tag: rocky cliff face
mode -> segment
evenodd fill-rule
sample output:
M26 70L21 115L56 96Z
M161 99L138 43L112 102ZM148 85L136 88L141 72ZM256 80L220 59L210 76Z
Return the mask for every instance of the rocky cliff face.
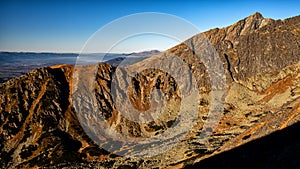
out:
M198 117L191 123L182 126L192 126L186 135L174 147L164 152L159 153L160 149L153 150L157 155L145 158L132 158L115 155L125 151L136 152L129 144L125 144L126 140L119 139L119 145L126 145L127 149L114 147L114 152L108 151L103 147L109 147L112 140L102 140L100 146L86 134L80 123L85 118L84 124L89 125L97 124L97 118L90 116L87 111L92 109L85 101L91 98L79 97L80 93L74 72L79 70L86 74L85 78L89 78L88 74L89 66L76 68L68 65L60 65L35 70L23 76L8 81L0 85L0 159L2 168L23 168L46 167L60 168L64 167L109 168L127 167L132 168L181 168L198 162L202 160L260 138L300 122L300 16L282 20L275 20L263 18L261 14L256 13L228 27L220 29L213 29L190 39L158 55L126 67L130 70L135 70L152 65L164 65L163 59L173 54L187 63L188 69L180 69L178 73L185 74L189 70L195 79L199 96L195 107L197 111L191 112ZM97 105L105 120L109 129L134 138L150 138L168 131L171 126L176 125L176 121L179 117L180 104L184 99L184 92L189 86L182 86L173 74L156 69L147 69L132 77L128 84L123 78L128 72L121 67L116 68L107 64L99 64L96 68L96 77L93 86ZM204 125L208 118L215 118L209 115L209 109L212 103L211 93L216 89L211 85L212 75L207 70L207 63L197 56L198 51L202 51L206 36L215 49L216 54L225 70L226 87L221 99L223 108L216 110L219 119L217 124L212 129ZM125 107L130 105L135 109L145 112L153 107L159 107L161 103L158 96L152 98L152 93L158 90L163 97L165 109L163 111L157 110L160 115L157 119L152 115L144 119L153 119L149 122L138 122L130 119L119 110L112 95L112 84L116 84L116 88L128 85L128 89L125 94L117 94L120 100L125 100L124 95L128 96L128 102L121 103ZM176 69L180 63L172 60L168 67ZM112 81L117 73L119 78L116 82ZM78 116L78 110L86 113ZM199 141L205 136L206 141ZM101 130L102 126L94 129Z

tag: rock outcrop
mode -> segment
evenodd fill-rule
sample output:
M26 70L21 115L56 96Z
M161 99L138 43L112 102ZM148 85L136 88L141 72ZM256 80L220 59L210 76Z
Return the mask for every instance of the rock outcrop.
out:
M157 55L128 66L116 68L108 64L104 64L75 67L70 65L61 65L37 69L25 75L10 80L0 85L0 154L1 168L33 168L37 167L68 168L168 168L182 168L186 166L208 165L209 158L217 159L225 152L240 146L246 146L275 132L299 124L300 114L300 16L295 17L284 20L275 20L263 18L261 14L256 13L230 26L222 29L217 28L195 36L185 42ZM106 150L114 140L96 141L90 137L92 131L88 131L81 125L93 125L98 123L97 118L89 112L94 105L88 103L89 97L82 97L79 88L87 90L92 86L99 112L107 123L106 129L134 138L150 138L167 132L170 127L178 125L176 120L180 115L180 104L185 100L185 90L192 91L192 86L186 86L171 73L156 69L147 69L138 73L128 81L124 79L128 73L125 68L129 70L136 70L153 65L164 65L163 59L171 55L180 58L187 66L176 72L187 76L190 71L196 83L196 90L200 97L196 99L197 105L184 104L184 106L193 106L197 110L192 114L198 117L190 124L183 124L182 128L191 127L182 139L178 140L172 148L165 151L158 149L152 151L157 155L144 158L133 158L117 155L121 152L135 152L131 144L125 144L126 140L120 139L116 147L112 147L113 152ZM125 93L116 95L121 100L125 100L127 95L128 102L122 102L122 106L128 106L145 113L152 107L166 106L163 111L154 109L160 114L159 118L145 114L144 118L152 121L143 123L129 119L125 114L120 111L112 94L113 89L124 88L124 84L128 89ZM219 59L224 72L225 81L221 81L225 87L219 84L212 86L212 78L224 76L218 72L209 72L207 66L215 66L214 59ZM220 88L224 90L218 101L222 102L222 107L211 114L210 109L214 100L211 93ZM76 72L81 71L85 76L78 80L88 82L90 77L88 70L96 68L94 83L86 86L79 86ZM210 42L209 47L215 47L207 52L215 52L214 57L203 61L197 54L206 51L206 42ZM218 119L214 128L207 127L205 123L209 118ZM174 70L181 64L175 60L171 61L168 67ZM176 133L169 140L176 139L180 133ZM94 128L101 131L102 126ZM163 96L164 103L159 102ZM163 147L164 143L156 142ZM287 148L283 151L293 151ZM85 114L78 114L79 110ZM228 153L233 155L237 153Z

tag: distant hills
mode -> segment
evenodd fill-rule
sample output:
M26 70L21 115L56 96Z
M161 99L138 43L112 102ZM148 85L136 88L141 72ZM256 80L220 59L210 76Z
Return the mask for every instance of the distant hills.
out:
M60 64L69 64L73 65L78 64L87 64L96 63L101 60L108 63L116 65L126 58L135 56L142 57L148 57L160 53L156 49L151 51L147 51L135 53L102 53L82 54L79 55L85 58L79 60L86 61L83 63L76 62L77 58L79 54L73 53L53 53L45 52L41 53L31 52L0 52L0 84L14 77L20 76L33 70L38 68Z

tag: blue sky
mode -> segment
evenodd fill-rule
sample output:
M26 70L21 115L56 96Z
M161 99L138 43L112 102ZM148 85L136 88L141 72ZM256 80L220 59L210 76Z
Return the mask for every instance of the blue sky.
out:
M23 51L46 52L80 52L83 46L92 34L105 25L110 22L121 17L131 14L145 12L158 12L172 14L181 17L195 25L201 32L212 28L228 26L239 20L252 14L257 11L263 14L264 17L279 19L283 19L300 14L300 2L297 0L286 1L266 0L251 0L229 1L201 1L183 0L161 1L157 0L123 1L118 1L114 0L108 1L102 1L66 0L62 1L56 0L30 0L26 1L8 0L0 0L0 51ZM127 50L123 48L124 52L135 51L146 49L134 41L128 41L129 45L135 46ZM168 45L160 45L159 51L169 47Z

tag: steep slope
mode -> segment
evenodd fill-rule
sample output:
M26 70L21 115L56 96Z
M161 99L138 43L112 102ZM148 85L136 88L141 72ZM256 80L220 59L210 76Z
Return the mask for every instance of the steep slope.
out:
M95 97L99 110L107 123L107 128L134 138L150 138L168 131L170 127L177 124L179 105L184 99L184 92L189 86L181 86L181 81L177 81L175 76L171 73L156 69L147 69L132 77L127 84L123 83L128 72L122 68L117 68L104 64L76 67L65 65L61 65L39 69L0 85L0 126L0 159L2 168L33 168L39 166L59 168L66 167L74 167L93 168L97 167L114 168L122 167L137 168L181 168L188 164L193 165L204 159L211 157L229 150L295 124L300 120L300 16L287 19L282 21L263 18L261 14L256 13L228 27L220 29L213 29L202 34L196 35L190 39L160 54L127 67L128 70L136 70L154 65L163 65L163 60L169 56L174 55L183 60L187 66L175 73L186 75L189 69L197 84L197 90L200 96L194 113L198 118L192 123L182 125L192 127L182 140L179 140L175 146L169 150L162 152L160 148L152 151L162 153L152 157L138 158L121 157L114 154L125 151L136 152L130 146L122 143L127 141L120 139L112 154L101 147L109 147L113 140L102 140L100 148L86 133L79 123L84 119L84 125L98 124L97 119L89 112L93 106L88 103L89 97L73 97L82 95L78 87L82 87L86 90L95 89ZM215 127L211 128L205 126L206 119L215 117L209 117L209 109L212 103L211 94L215 86L211 86L212 75L221 76L217 74L209 74L205 62L195 54L202 52L206 36L217 52L214 56L219 58L225 70L226 80L226 87L221 99L223 107L215 112L221 116ZM129 103L122 103L123 108L131 105L135 109L145 112L153 107L159 107L162 103L150 94L158 89L164 97L166 109L162 111L158 110L162 115L150 122L142 123L130 120L117 108L112 95L112 82L116 74L120 75L115 87L121 87L125 84L128 86L127 94L129 99ZM80 86L73 72L82 71L83 75L80 80L84 82L89 81L89 70L97 69L96 78L92 86ZM171 60L169 68L178 68L179 62ZM96 130L102 130L101 126L94 126ZM121 144L129 147L120 149ZM122 100L124 95L117 95ZM205 136L206 140L200 141ZM84 113L78 114L78 110Z
M1 168L30 168L38 166L46 166L51 164L55 164L73 161L81 162L89 159L96 154L98 159L100 154L108 155L106 151L99 148L84 134L83 130L78 121L71 104L70 95L70 89L72 73L73 66L58 65L58 66L44 68L35 70L21 77L11 80L0 86L1 95L1 133L0 141L1 147Z

